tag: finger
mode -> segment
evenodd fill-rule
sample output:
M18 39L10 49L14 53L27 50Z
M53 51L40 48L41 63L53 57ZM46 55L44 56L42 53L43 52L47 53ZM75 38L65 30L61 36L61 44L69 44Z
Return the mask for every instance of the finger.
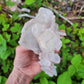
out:
M39 63L37 62L39 61L33 61L30 65L25 68L21 68L21 71L26 74L32 78L37 74L41 72L41 67Z
M66 36L66 34L64 30L59 30L59 33L61 37Z
M61 50L57 51L55 49L54 53L59 53L60 51Z
M59 32L61 32L65 33L65 31L63 30L59 30Z
M16 49L16 56L15 55L14 66L17 66L17 67L23 67L29 65L31 63L32 60L32 57L34 54L33 51L30 50L25 50L25 51L24 50L22 51L21 49L23 48L20 46L17 47L17 49ZM21 50L21 51L20 51ZM23 52L24 51L24 52Z
M16 53L17 51L20 52L28 51L28 49L26 49L19 45L19 46L16 47Z
M21 58L24 56L28 57L28 58L33 56L34 52L31 50L26 49L21 46L17 46L16 49L16 57Z
M19 46L16 47L16 54L21 54L27 52L34 53L32 50L26 49L19 45Z
M32 58L33 61L39 61L39 55L35 54L34 54Z

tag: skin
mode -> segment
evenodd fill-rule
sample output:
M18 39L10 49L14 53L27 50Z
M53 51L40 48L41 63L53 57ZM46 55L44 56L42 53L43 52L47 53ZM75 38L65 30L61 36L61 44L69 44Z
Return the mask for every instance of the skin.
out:
M39 58L38 60L38 55L36 54L31 50L26 49L20 46L17 46L16 51L16 53L14 61L14 67L6 83L7 84L30 84L30 83L35 75L36 75L41 72L41 67L39 63L38 64ZM55 53L58 53L60 51L55 51ZM62 30L60 30L60 32L65 32Z
M33 52L33 51L26 49L22 48L24 47L18 46L17 46L16 50L16 54L14 62L14 66L13 70L10 75L6 83L7 84L24 84L22 83L27 84L29 84L35 75L41 72L41 68L39 62L38 64L39 58L38 60L38 55Z
M41 72L41 68L39 62L38 64L39 58L38 60L38 55L33 52L32 50L24 49L23 47L19 46L16 48L16 57L14 61L14 63L15 67L20 68L21 71L27 75L28 75L32 78L33 77L37 74Z

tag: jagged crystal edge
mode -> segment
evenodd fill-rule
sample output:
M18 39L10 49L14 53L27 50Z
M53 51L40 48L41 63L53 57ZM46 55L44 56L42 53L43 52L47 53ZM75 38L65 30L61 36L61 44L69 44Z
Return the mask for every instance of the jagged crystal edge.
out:
M56 53L54 53L55 50L58 51L61 49L62 45L61 38L64 36L66 36L66 33L64 32L59 32L58 25L59 24L55 23L55 16L52 11L46 8L41 7L38 12L38 13L35 18L30 20L31 21L26 22L23 28L21 33L21 37L19 43L22 46L27 49L33 50L35 53L39 54L39 57L40 61L38 63L41 65L41 69L47 74L52 77L53 76L55 75L56 77L57 75L56 67L53 65L56 64L60 63L60 59L61 60L59 55Z

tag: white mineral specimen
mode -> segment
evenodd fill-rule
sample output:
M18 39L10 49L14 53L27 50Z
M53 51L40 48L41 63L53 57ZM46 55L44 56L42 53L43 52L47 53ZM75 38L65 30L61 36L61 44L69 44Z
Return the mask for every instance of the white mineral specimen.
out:
M34 19L32 19L26 23L25 24L22 30L21 38L20 39L19 44L25 48L28 49L32 50L37 54L39 54L39 59L40 59L39 63L41 66L41 68L44 72L45 70L45 73L52 77L54 75L56 76L57 75L56 68L54 65L56 62L57 64L60 63L60 58L58 54L53 52L55 51L59 51L62 46L62 44L61 40L62 36L66 36L66 33L64 32L59 32L58 26L59 25L55 23L55 16L52 11L46 8L41 7L38 12L38 13Z

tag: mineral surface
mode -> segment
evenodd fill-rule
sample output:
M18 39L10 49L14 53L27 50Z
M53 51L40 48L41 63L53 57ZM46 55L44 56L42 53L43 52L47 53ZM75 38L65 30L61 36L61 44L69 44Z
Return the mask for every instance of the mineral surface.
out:
M66 33L64 32L60 32L58 28L58 24L56 23L55 22L55 16L52 11L46 8L41 7L38 12L38 13L35 18L30 20L31 21L26 22L23 28L21 33L21 37L19 43L22 46L27 49L33 50L36 54L39 54L39 57L40 61L38 62L41 66L41 68L44 72L45 70L45 73L52 77L54 74L56 77L57 73L56 70L56 66L54 66L55 62L56 64L60 63L60 58L58 54L56 53L55 52L55 51L59 51L62 46L62 44L61 40L62 36L66 36Z

